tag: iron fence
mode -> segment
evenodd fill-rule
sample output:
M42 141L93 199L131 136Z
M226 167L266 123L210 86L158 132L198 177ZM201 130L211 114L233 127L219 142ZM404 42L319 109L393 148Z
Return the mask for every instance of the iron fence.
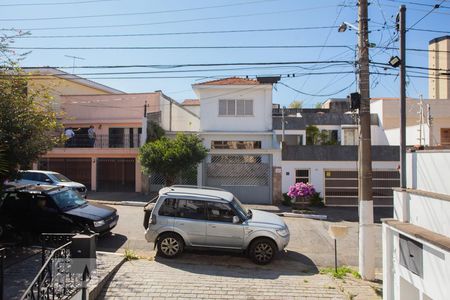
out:
M178 175L173 184L184 185L197 185L197 169L183 172L179 175ZM167 186L165 178L161 174L153 173L149 176L149 181L150 191L155 192L159 191L162 187Z
M136 133L134 134L111 134L103 135L97 134L95 138L91 139L88 134L75 134L74 138L67 139L63 146L67 148L136 148L140 147L140 140L141 134Z

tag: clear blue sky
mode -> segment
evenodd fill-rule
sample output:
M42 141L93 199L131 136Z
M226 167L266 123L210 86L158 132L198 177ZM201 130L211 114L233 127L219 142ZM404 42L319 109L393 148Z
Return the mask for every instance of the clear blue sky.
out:
M178 101L195 97L190 85L199 81L229 76L297 74L294 78L283 78L281 82L303 93L325 96L308 96L295 91L281 84L276 85L273 102L287 105L294 100L305 100L305 108L327 99L330 93L335 97L344 97L355 90L353 67L348 64L320 64L277 66L271 68L234 66L171 68L177 64L259 62L326 61L334 60L353 61L356 53L347 47L354 48L357 42L355 30L338 33L337 26L344 21L357 25L357 8L355 0L318 0L314 1L286 0L200 0L192 1L170 0L114 0L110 1L66 0L2 0L0 4L0 28L13 28L29 30L33 38L16 39L14 47L75 47L208 46L269 46L292 45L327 46L336 45L344 47L325 48L239 49L128 50L79 50L70 49L48 50L33 50L22 63L23 66L72 66L73 61L64 55L73 55L86 59L77 61L76 65L167 65L163 68L95 69L75 69L76 74L107 72L158 72L141 74L79 75L127 92L147 92L161 90ZM393 40L395 20L401 0L372 0L369 9L371 34L370 41L378 46L384 46ZM42 36L178 33L187 32L312 27L335 26L331 29L298 30L156 36L43 38ZM415 25L414 29L450 31L450 1L445 1L440 8L436 9ZM396 97L399 93L398 80L395 76L371 75L371 97ZM407 8L407 28L428 13L434 5L443 1L425 0L403 1ZM407 33L407 48L427 49L429 40L450 33L437 33L412 30ZM421 93L426 98L428 94L427 79L409 77L407 96L418 97ZM428 67L428 53L408 51L407 65ZM386 63L391 55L399 54L397 50L371 49L372 61ZM197 78L129 78L130 77L192 76ZM424 76L428 71L410 70L409 76ZM125 26L101 28L77 28L55 29L60 27L112 26ZM132 15L93 17L82 17L126 13L141 13ZM338 74L310 75L301 75L313 72L334 72ZM373 67L371 71L397 73ZM392 41L388 46L398 48L398 42ZM181 70L201 70L193 72L177 72ZM48 20L19 20L45 18Z

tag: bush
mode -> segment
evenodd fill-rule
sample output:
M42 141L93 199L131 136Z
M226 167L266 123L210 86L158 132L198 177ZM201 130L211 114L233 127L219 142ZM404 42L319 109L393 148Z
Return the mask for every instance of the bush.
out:
M316 192L311 196L310 197L310 206L317 207L324 207L325 205L323 201L324 200L323 197L320 196L320 192Z
M292 198L288 196L287 193L283 193L282 195L283 197L282 204L286 206L291 206L292 204L291 199Z

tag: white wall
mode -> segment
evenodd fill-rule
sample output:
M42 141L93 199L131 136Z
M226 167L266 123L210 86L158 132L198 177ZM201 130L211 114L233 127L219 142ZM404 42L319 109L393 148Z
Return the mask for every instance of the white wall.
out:
M419 140L420 136L420 125L410 126L406 127L406 145L418 145L420 144ZM400 145L400 131L399 127L394 129L387 129L384 131L386 136L387 141L389 145ZM424 124L422 126L422 145L429 145L429 129L428 125Z
M169 131L185 131L190 132L199 131L200 127L200 122L199 118L193 115L187 111L178 104L171 101L163 96L160 97L161 117L161 125L164 130Z
M184 108L192 112L198 116L200 116L200 105L183 105Z
M284 193L288 191L290 186L295 183L295 169L310 169L310 183L313 184L317 191L323 194L325 181L324 170L357 170L357 161L281 161L282 171L282 192ZM373 162L372 165L373 169L396 169L398 162Z
M407 168L407 187L436 193L450 195L450 186L449 182L450 174L450 150L438 150L434 151L420 151L411 153L407 153L407 158L406 162Z
M194 90L200 99L200 116L201 120L200 129L202 131L268 131L272 131L272 85L243 86L194 86ZM218 116L219 108L218 102L223 99L230 99L253 100L253 116Z

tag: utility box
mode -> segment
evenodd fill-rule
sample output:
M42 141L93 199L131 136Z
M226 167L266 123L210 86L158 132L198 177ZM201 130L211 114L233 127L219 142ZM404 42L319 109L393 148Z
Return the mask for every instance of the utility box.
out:
M70 249L72 261L71 270L73 273L77 273L82 274L87 266L89 273L96 269L96 235L90 235L78 234L73 236L71 245Z

